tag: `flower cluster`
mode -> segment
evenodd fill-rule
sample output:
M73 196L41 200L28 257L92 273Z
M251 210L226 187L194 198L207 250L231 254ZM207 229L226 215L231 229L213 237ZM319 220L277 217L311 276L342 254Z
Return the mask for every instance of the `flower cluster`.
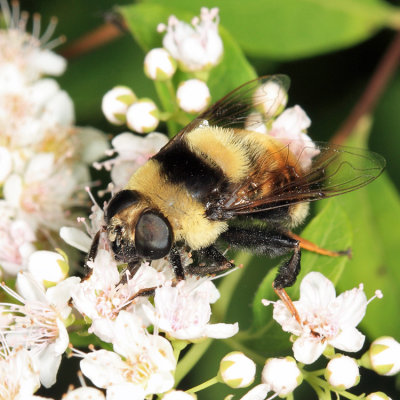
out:
M57 241L54 234L63 225L71 223L69 215L72 207L83 204L84 198L78 194L81 188L90 182L88 166L102 155L107 147L107 143L103 134L95 129L74 126L74 109L72 101L66 92L62 90L54 79L47 77L61 75L66 67L66 60L50 50L61 40L49 41L57 22L52 21L44 33L40 37L40 17L35 15L33 21L33 33L28 33L25 29L28 18L25 12L20 12L18 3L14 2L11 9L6 1L1 1L2 16L8 26L0 32L0 267L9 275L15 276L19 270L28 268L29 258L39 244L42 248L48 246L49 237L53 239L52 248Z
M163 47L150 50L147 54L144 61L144 69L146 76L153 80L164 83L172 96L169 100L174 107L166 112L161 112L152 100L145 98L139 99L130 88L118 86L107 92L102 101L102 110L108 121L116 125L125 124L136 133L144 134L154 131L160 122L172 119L186 122L184 113L195 114L205 110L211 99L210 92L206 83L209 71L221 61L223 54L223 44L218 32L219 17L217 8L210 9L202 8L200 17L193 18L191 25L179 20L174 16L170 17L167 25L161 23L158 27L158 32L165 33L163 40ZM190 78L180 83L178 89L174 89L171 79L178 68L186 73Z

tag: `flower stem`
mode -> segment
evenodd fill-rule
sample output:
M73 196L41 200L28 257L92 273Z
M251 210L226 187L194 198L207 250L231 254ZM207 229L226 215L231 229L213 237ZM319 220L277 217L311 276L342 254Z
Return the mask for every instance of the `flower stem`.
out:
M176 369L175 376L175 384L178 385L179 383L187 374L199 360L204 354L212 343L212 339L208 339L204 341L193 345L192 347L179 362Z
M195 393L199 391L207 388L217 383L219 383L217 376L216 376L212 378L199 385L192 388L186 391L188 393Z

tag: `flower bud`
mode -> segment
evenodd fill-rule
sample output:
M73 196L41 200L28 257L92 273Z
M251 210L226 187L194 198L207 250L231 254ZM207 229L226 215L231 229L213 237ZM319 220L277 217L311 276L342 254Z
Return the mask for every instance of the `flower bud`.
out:
M337 389L342 390L350 388L358 384L360 380L359 368L356 360L350 357L343 355L338 355L329 361L325 371L325 378L329 383L332 386Z
M110 123L117 125L121 125L125 123L126 119L126 113L129 106L137 100L137 99L134 93L130 88L123 86L116 86L104 95L102 101L102 110L105 116Z
M155 130L158 125L159 121L158 116L158 110L155 104L152 100L148 99L141 99L130 106L127 111L126 116L126 121L129 128L136 132L141 133L147 133Z
M381 375L391 376L397 374L400 370L400 344L394 338L390 337L381 337L372 342L369 351L369 356L371 367L375 372Z
M375 393L371 393L364 399L369 400L392 400L391 398L384 393L382 392L373 392Z
M292 357L286 357L284 358L269 358L266 362L262 372L262 383L269 385L271 390L278 394L280 396L285 396L292 392L296 387L300 385L303 379L302 374L295 361Z
M278 115L283 111L286 106L288 99L287 91L276 81L270 80L265 83L258 88L254 93L253 97L253 101L259 111L264 115L268 117L274 117Z
M31 254L28 261L28 270L36 281L44 285L44 287L48 287L53 286L62 281L67 277L69 268L67 257L55 252L42 250L43 251L37 251Z
M190 394L183 391L177 390L173 390L169 392L162 397L163 400L196 400L197 398L198 397L194 394Z
M177 93L177 101L180 108L185 111L189 113L198 113L202 111L206 108L210 101L210 93L207 85L203 81L196 79L191 79L181 83L178 88Z
M228 354L222 359L220 363L219 376L222 381L229 386L233 388L243 388L248 386L253 383L256 371L256 365L251 359L247 357L241 352L236 351Z
M145 73L150 79L159 81L163 81L168 79L172 77L175 72L177 67L177 63L173 57L168 53L168 51L162 48L156 48L151 50L147 54L144 61L144 69Z

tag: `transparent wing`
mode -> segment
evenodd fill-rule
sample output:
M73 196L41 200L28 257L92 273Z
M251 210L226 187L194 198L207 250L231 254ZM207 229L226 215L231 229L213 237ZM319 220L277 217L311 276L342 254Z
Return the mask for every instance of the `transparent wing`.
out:
M311 166L306 172L296 175L295 170L296 165L287 163L285 167L286 171L275 172L262 167L249 176L240 186L235 187L229 197L218 203L219 212L227 213L231 215L248 214L272 209L306 201L312 201L335 196L349 192L364 186L376 179L383 172L385 165L385 159L378 154L367 150L316 142L316 147L320 153L313 158ZM277 184L277 174L293 177L288 182ZM285 154L289 154L292 143L278 150ZM271 165L267 155L263 166ZM310 150L305 146L303 151ZM272 156L276 159L276 153Z

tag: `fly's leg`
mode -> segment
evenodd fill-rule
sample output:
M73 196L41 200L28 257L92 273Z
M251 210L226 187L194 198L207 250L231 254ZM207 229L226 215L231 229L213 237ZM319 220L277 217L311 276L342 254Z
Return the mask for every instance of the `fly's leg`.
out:
M273 283L273 289L297 321L301 324L301 320L297 311L285 288L292 286L295 282L300 270L300 263L301 255L300 242L286 233L276 230L269 230L257 227L247 228L230 227L227 231L222 234L221 238L229 243L232 247L251 251L258 254L267 255L271 257L283 255L291 251L293 252L291 258L280 266L276 277Z
M219 273L224 272L231 269L235 267L233 261L229 261L215 246L211 245L211 246L196 251L195 253L202 261L197 265L191 265L187 267L188 271L193 274L202 276L207 275L215 275Z
M346 256L350 258L351 258L352 254L350 248L346 250L340 251L334 251L326 249L320 247L314 243L295 234L291 232L287 234L294 239L299 241L300 246L301 248L315 253L332 257Z

